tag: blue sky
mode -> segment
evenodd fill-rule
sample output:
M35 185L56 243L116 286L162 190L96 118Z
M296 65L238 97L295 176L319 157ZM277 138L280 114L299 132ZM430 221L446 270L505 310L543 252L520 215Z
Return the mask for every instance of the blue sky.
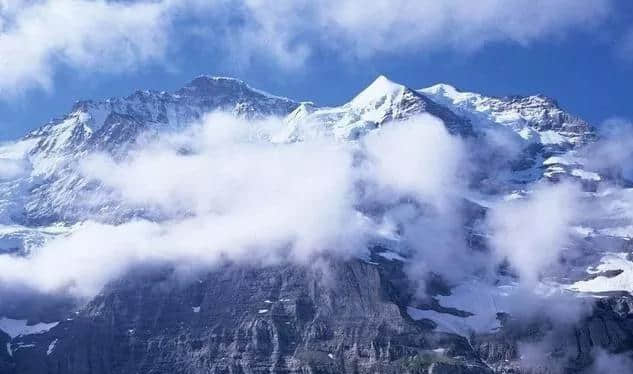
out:
M377 1L370 6L358 0L279 1L274 8L255 0L215 1L192 0L152 2L112 2L81 0L51 0L0 2L0 55L0 140L15 138L53 118L67 112L75 100L127 95L137 89L174 90L200 74L236 76L254 86L276 94L326 105L343 103L381 74L416 89L440 82L449 83L463 89L494 95L541 93L556 98L563 107L595 124L612 117L633 118L630 92L633 85L633 6L629 1L601 0L578 2L570 0L524 1L482 0L475 9L468 0L452 0L438 4L431 1Z

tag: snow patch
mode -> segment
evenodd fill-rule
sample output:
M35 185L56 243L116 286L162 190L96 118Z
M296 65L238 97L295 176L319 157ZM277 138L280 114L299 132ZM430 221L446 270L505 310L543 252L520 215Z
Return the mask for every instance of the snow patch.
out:
M35 344L28 344L18 343L16 349L15 348L14 352L22 348L34 348L35 346Z
M28 325L26 320L22 320L10 319L3 317L0 320L0 329L9 335L13 339L19 336L44 333L57 326L59 322L45 323L38 323L34 325Z
M610 253L601 258L601 263L597 266L588 268L586 273L593 274L597 274L608 271L620 270L623 272L613 277L597 276L593 279L575 282L567 289L580 292L598 292L621 291L633 292L633 263L627 259L627 253Z
M625 238L633 238L633 225L626 225L628 226L623 226L613 227L601 229L599 231L600 234L610 236Z
M497 313L507 311L511 296L516 288L516 284L512 283L496 287L488 285L478 280L470 280L452 289L451 295L438 297L439 304L444 307L453 308L471 313L471 316L463 317L447 313L443 313L432 310L424 310L412 307L407 307L408 314L415 320L428 319L436 323L438 331L457 334L468 338L472 332L483 333L494 331L502 326L497 318Z
M573 231L581 237L583 238L591 236L594 232L594 229L589 227L581 226L574 226L572 229Z
M192 311L195 313L199 313L200 311L200 306L194 306L196 307L192 307Z
M541 143L545 145L557 144L561 144L568 143L568 139L567 139L557 132L552 130L547 130L539 133Z
M53 351L58 341L58 339L54 339L49 345L47 351L47 355L50 355Z
M561 155L557 156L552 156L543 161L543 165L546 166L557 164L562 165L571 165L576 163L575 160L570 157L566 155Z
M388 260L392 261L397 260L402 262L406 262L407 260L403 257L397 253L392 251L387 251L379 253L380 256Z
M572 175L580 178L586 180L596 181L600 181L601 179L600 175L594 172L587 171L580 169L575 169L571 171Z

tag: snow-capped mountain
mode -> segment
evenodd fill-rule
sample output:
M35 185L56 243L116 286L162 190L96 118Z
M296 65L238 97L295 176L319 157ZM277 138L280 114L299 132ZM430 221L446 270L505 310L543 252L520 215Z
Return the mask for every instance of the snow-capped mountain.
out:
M60 119L53 120L40 128L27 134L15 148L19 148L19 152L12 152L12 159L22 160L30 165L30 172L17 180L5 182L0 181L0 187L8 197L5 202L6 206L0 217L9 215L12 221L22 223L49 223L57 221L76 221L82 209L77 204L84 189L91 188L86 180L79 175L76 169L76 161L93 152L108 152L114 155L123 155L142 136L148 137L167 132L180 130L199 119L203 114L213 111L226 111L240 117L259 118L270 116L284 116L299 105L290 99L275 96L248 86L245 82L233 78L200 76L181 89L172 93L147 91L138 91L126 98L115 98L99 101L82 101L75 103L70 113Z
M603 178L594 171L585 169L584 155L577 152L581 149L596 140L598 136L592 126L583 120L563 110L555 100L542 95L495 97L485 96L481 94L461 91L449 84L437 84L417 91L448 108L455 113L468 119L475 125L475 132L492 135L492 142L509 142L513 144L512 148L522 149L518 156L505 154L514 158L511 173L497 177L498 180L492 182L494 189L503 189L503 185L517 190L522 184L535 181L543 177L556 181L567 178L581 180L590 190Z
M181 89L173 92L138 91L128 97L76 102L69 114L27 134L18 144L3 148L10 158L29 165L28 173L8 181L0 181L5 197L1 216L6 223L31 224L73 223L94 213L102 219L117 221L124 216L146 213L130 211L110 200L91 208L82 203L85 192L97 188L78 172L76 162L92 152L107 152L120 158L139 140L139 136L150 137L167 132L179 131L209 112L219 110L247 118L284 117L284 127L271 139L276 142L292 142L316 136L330 136L342 140L354 140L392 121L404 120L421 113L428 113L441 119L450 132L466 138L484 138L490 129L508 131L523 142L523 152L518 155L507 171L481 177L495 190L514 191L525 183L543 177L569 176L597 181L601 176L584 170L581 162L569 166L575 150L596 138L591 126L560 109L553 100L539 96L503 98L494 98L472 93L460 92L448 85L441 84L417 91L380 76L350 101L338 107L319 107L311 103L299 103L252 88L242 81L233 78L200 76Z
M114 151L125 147L134 141L139 134L149 131L154 132L171 131L181 129L199 118L205 113L216 110L227 111L235 115L250 118L270 116L284 116L299 105L290 99L274 96L262 91L252 88L242 81L234 78L201 76L196 78L183 88L172 93L148 91L138 91L126 98L113 98L101 101L78 101L73 107L70 113L60 120L55 120L28 134L25 139L37 139L36 144L29 154L45 157L60 153L101 150Z
M513 270L501 270L493 281L472 278L459 284L430 282L427 301L417 300L402 277L412 257L400 247L381 247L400 240L398 226L391 237L370 250L370 255L334 267L325 286L319 285L322 276L296 264L215 272L186 286L162 274L114 282L67 320L38 319L37 323L26 323L34 314L0 318L0 344L6 344L6 352L0 352L0 369L14 365L31 374L48 365L75 373L96 365L93 357L82 350L85 344L102 362L125 361L127 372L173 372L178 364L193 372L284 372L393 372L470 373L517 372L517 340L532 336L507 314L519 290ZM77 102L68 115L50 122L16 142L0 146L0 158L17 170L0 178L0 254L8 252L26 258L50 239L71 234L88 218L116 225L139 217L155 223L165 218L148 208L109 198L86 205L84 199L104 187L83 175L78 161L100 152L120 160L155 136L181 132L209 112L221 111L252 120L273 116L283 120L282 126L268 139L273 147L325 137L339 144L356 144L394 123L426 113L441 119L448 132L468 146L479 173L474 175L468 196L459 197L467 206L468 246L485 253L487 233L481 223L488 209L498 202L522 199L537 182L582 181L582 198L588 201L603 201L600 219L577 219L572 240L582 253L535 286L537 293L572 293L584 299L616 292L629 292L633 271L628 242L633 233L628 190L596 190L609 179L587 166L585 148L598 138L592 126L562 109L554 100L541 96L495 98L458 90L444 83L415 91L381 76L347 103L332 108L275 96L258 90L237 79L201 76L176 92L139 91L125 98ZM576 350L578 368L585 368L593 344L625 351L633 337L629 309L633 302L627 295L607 300L585 323L562 332ZM406 197L389 204L404 204L396 213L414 220L418 213ZM370 207L380 213L392 207Z
M442 119L450 132L455 134L468 135L472 133L470 122L464 118L456 115L445 107L436 103L425 96L403 85L393 82L384 76L380 76L349 102L340 106L320 108L311 103L303 103L286 117L286 129L278 136L277 140L284 141L294 141L318 134L324 134L347 140L354 140L390 121L405 119L420 113L428 113Z
M125 98L77 102L69 114L29 133L19 142L0 148L1 156L27 166L27 172L0 183L3 194L0 216L5 224L46 225L58 223L72 224L89 217L115 222L136 215L153 217L150 212L127 208L114 201L104 201L93 206L86 206L83 202L86 193L98 188L77 170L77 161L94 152L107 152L116 157L123 157L140 139L182 130L208 112L219 110L246 118L283 117L284 126L272 138L272 142L294 142L316 136L328 136L344 141L352 141L392 121L404 120L421 113L428 113L441 119L450 132L469 140L474 144L484 144L492 131L509 133L520 145L518 154L499 157L500 148L482 156L485 163L499 158L506 166L497 168L481 168L491 172L480 177L479 186L488 186L489 193L510 193L542 177L558 180L563 176L596 183L603 177L593 171L585 170L582 157L576 154L577 150L597 137L591 126L561 109L554 100L539 96L496 98L460 91L444 83L416 91L381 76L347 103L337 107L319 107L311 103L299 103L252 88L242 81L232 78L201 76L173 93L146 91L138 91Z

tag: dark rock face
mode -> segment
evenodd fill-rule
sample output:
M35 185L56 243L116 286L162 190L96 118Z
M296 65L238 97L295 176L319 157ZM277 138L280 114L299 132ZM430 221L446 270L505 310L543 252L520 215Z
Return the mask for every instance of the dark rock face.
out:
M397 301L407 297L397 293L390 279L396 277L383 267L360 261L331 263L321 269L291 265L259 269L228 266L197 279L180 280L172 271L154 271L146 275L129 277L112 284L72 318L62 322L47 333L18 337L12 344L26 347L15 351L10 362L14 367L13 373L218 373L398 373L402 372L463 373L486 373L491 372L477 357L466 340L460 337L432 332L428 325L411 320ZM439 348L446 353L438 354L432 350Z
M630 295L621 295L597 300L590 314L576 323L564 324L554 324L549 321L540 320L529 323L509 320L498 333L475 337L472 342L481 359L501 373L581 373L591 366L597 352L601 351L613 354L630 354L633 343L633 314L631 310L633 299ZM540 348L545 353L541 362L527 364L521 360L521 344Z
M465 118L459 116L444 106L440 105L415 91L406 88L402 102L398 104L403 108L407 108L408 112L427 113L441 119L449 132L454 135L469 136L473 136L474 134L470 121ZM402 119L407 117L397 117L397 116L392 119ZM406 113L406 111L401 109L399 113Z
M5 333L0 331L0 373L9 373L13 372L13 360L8 349L10 342L10 337Z
M433 332L433 323L409 319L404 307L412 302L410 288L402 271L401 263L373 257L371 261L323 261L322 266L281 265L264 267L225 266L212 272L184 279L177 271L164 269L138 270L106 287L102 293L46 333L20 336L12 339L0 333L0 373L16 374L131 373L448 373L579 373L591 366L598 349L615 354L629 351L633 343L633 297L621 295L599 300L589 315L575 324L557 325L545 320L521 321L500 314L503 327L498 332L464 338L456 335ZM522 344L542 346L546 356L543 362L526 366Z

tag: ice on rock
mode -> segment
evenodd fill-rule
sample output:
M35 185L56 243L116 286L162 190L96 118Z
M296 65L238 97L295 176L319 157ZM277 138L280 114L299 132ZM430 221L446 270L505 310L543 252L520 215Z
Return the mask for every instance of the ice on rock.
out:
M589 293L595 293L617 291L633 292L633 262L630 261L627 253L608 253L601 259L601 263L598 266L587 269L587 273L595 275L592 279L575 282L569 288L570 290ZM614 276L606 276L600 274L610 271L619 271L620 273Z
M460 285L451 290L451 295L438 297L439 302L443 307L453 308L470 313L472 315L464 317L448 313L443 313L432 310L422 310L411 306L407 308L408 315L415 320L428 319L437 324L437 331L452 333L468 337L472 332L483 333L494 331L500 327L500 322L497 318L497 313L507 311L510 297L516 289L516 285L511 283L497 287L488 285L478 280L471 280Z
M59 324L59 322L45 323L39 323L32 325L27 325L27 320L23 320L11 319L4 317L0 318L0 329L9 335L12 339L19 336L37 334L45 333Z
M49 345L47 351L47 355L48 355L52 354L56 345L58 341L58 339L54 339Z

